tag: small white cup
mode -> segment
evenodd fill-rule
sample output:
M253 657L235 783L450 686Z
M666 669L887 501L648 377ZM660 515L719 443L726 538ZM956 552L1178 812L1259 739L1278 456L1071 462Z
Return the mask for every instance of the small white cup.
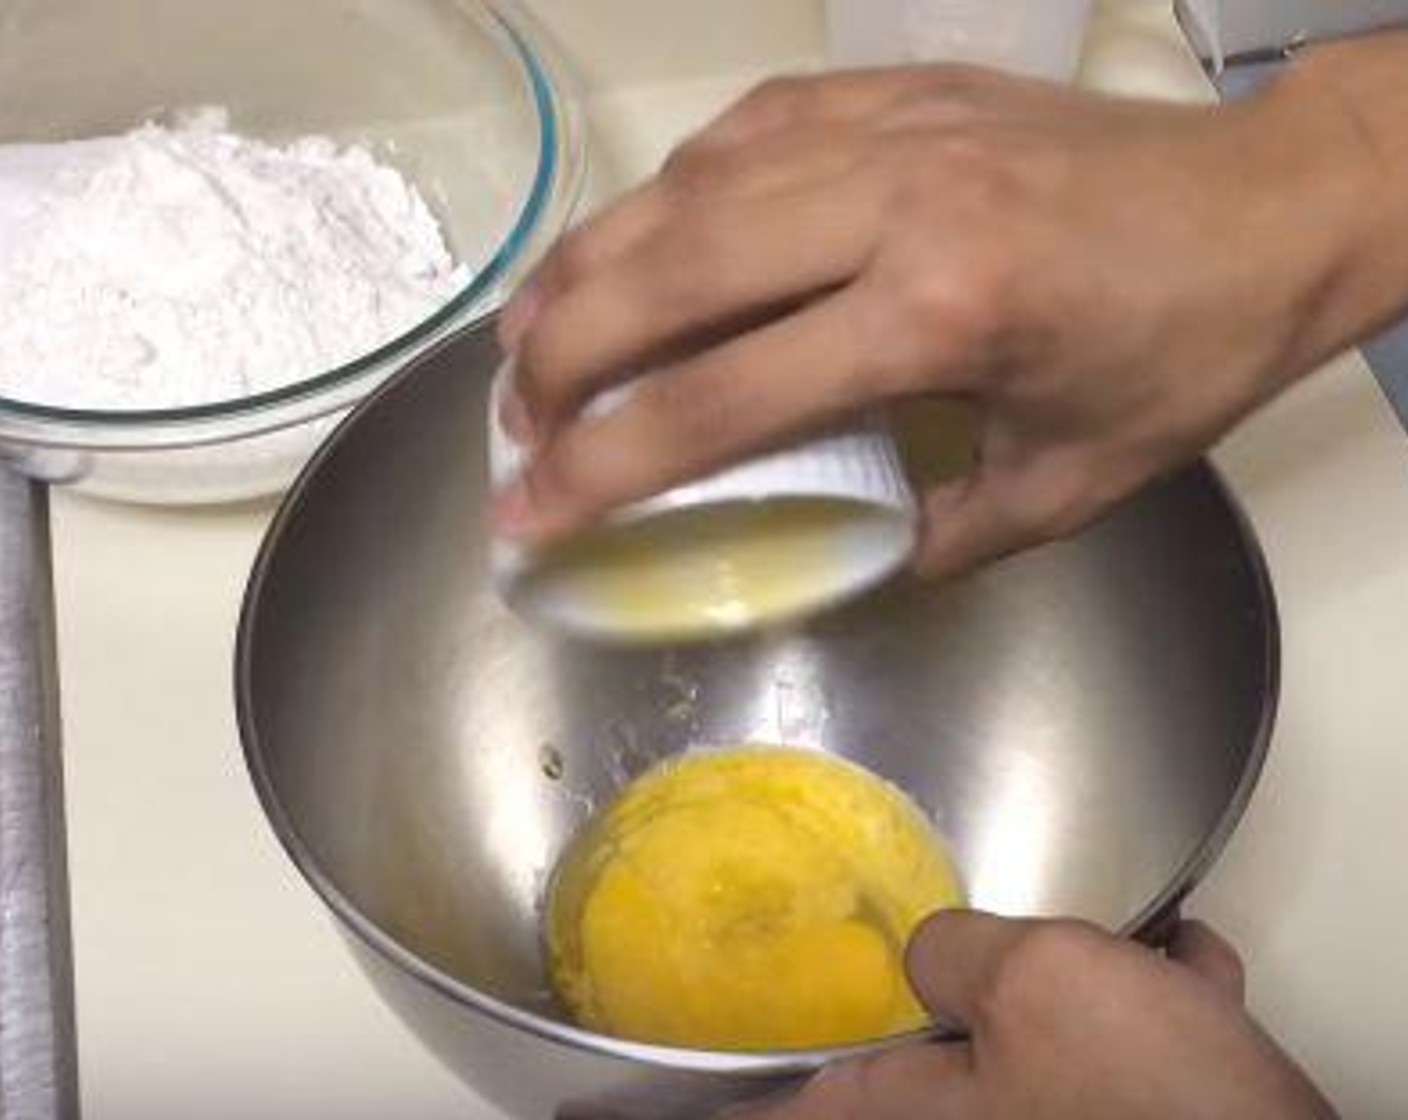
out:
M916 542L917 508L888 428L877 418L804 445L770 454L625 508L574 539L541 550L496 538L492 555L493 578L500 595L520 614L579 637L620 644L642 644L718 638L793 620L852 599L884 582L907 563ZM489 418L490 471L496 489L512 482L526 466L524 451L501 429L498 400L513 371L505 364L496 377ZM600 407L609 408L622 398L614 395Z
M827 26L830 61L836 66L861 67L935 61L975 63L1058 81L1070 81L1077 72L1093 0L827 0Z

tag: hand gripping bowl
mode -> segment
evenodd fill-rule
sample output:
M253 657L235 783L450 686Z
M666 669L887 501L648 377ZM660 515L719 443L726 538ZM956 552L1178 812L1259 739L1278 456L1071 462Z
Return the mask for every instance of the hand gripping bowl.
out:
M897 783L935 814L952 843L976 905L1008 913L1080 916L1152 939L1223 848L1252 793L1267 746L1276 700L1278 649L1274 600L1255 539L1214 473L1203 465L1154 488L1085 535L944 587L899 581L875 597L796 629L708 646L632 651L571 644L525 626L493 594L484 522L487 470L485 407L496 356L483 330L438 349L366 402L319 453L278 513L248 585L237 649L237 704L249 768L272 825L306 879L336 915L367 975L415 1032L483 1095L515 1117L693 1117L786 1083L830 1057L822 1053L728 1055L636 1045L590 1034L565 1021L548 991L539 954L540 902L557 854L593 808L653 761L695 745L766 741L839 752Z
M69 0L9 0L0 37L0 143L41 143L114 133L202 106L224 107L238 131L278 142L315 132L366 145L420 187L457 257L471 266L472 278L450 302L402 336L338 369L308 371L308 377L275 391L196 407L155 411L98 412L5 398L0 377L0 469L8 463L26 474L112 498L176 503L236 500L282 489L347 409L427 346L495 309L506 282L566 225L581 183L583 136L560 62L533 20L512 0Z

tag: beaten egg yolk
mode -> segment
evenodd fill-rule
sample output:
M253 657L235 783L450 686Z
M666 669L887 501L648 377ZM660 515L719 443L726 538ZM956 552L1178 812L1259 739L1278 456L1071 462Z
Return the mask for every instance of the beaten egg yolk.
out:
M915 927L931 912L963 903L958 877L932 826L905 795L865 770L825 755L781 748L746 748L688 754L646 773L575 841L559 867L549 901L547 935L551 974L560 996L582 1026L642 1042L733 1051L815 1048L856 1043L923 1026L927 1017L909 987L903 968L904 946Z

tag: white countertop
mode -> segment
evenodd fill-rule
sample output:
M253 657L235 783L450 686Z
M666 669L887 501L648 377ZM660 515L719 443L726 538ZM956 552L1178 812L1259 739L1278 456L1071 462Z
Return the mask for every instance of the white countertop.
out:
M270 507L192 513L126 509L57 494L53 508L64 701L83 1090L89 1120L246 1120L250 1117L423 1120L494 1115L420 1050L357 975L329 920L275 845L243 772L231 705L231 655L239 594ZM1283 717L1265 780L1243 829L1195 906L1230 932L1251 957L1254 1005L1354 1118L1408 1116L1408 1082L1399 1068L1408 1026L1408 867L1403 859L1408 781L1408 704L1395 643L1408 637L1408 443L1361 361L1349 358L1241 431L1220 456L1267 544L1286 626ZM815 57L820 27L814 0L722 0L709 6L642 0L538 0L537 6L563 34L589 74L600 191L644 174L672 139L770 69ZM1113 4L1097 28L1086 77L1106 87L1173 96L1206 97L1206 88L1161 3Z

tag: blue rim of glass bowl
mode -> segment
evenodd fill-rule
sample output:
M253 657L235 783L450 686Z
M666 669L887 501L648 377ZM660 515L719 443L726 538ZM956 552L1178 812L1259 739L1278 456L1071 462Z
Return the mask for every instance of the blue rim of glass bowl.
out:
M315 400L329 390L350 387L369 377L380 380L394 372L398 356L409 358L453 327L466 326L491 312L456 323L504 278L539 229L563 170L559 149L564 129L554 80L529 38L492 4L481 7L509 43L523 70L539 122L539 156L530 189L515 221L493 255L463 290L419 324L374 350L328 371L265 392L198 405L163 409L104 410L68 408L0 397L0 437L24 444L108 448L183 446L235 439L302 423L356 402L338 399L305 415L284 416L246 431L186 433L170 443L159 439L143 440L138 432L151 436L182 425L202 426L280 412L285 407ZM81 434L105 429L114 437L125 431L129 438L87 440ZM55 425L63 430L49 432L24 430L30 423ZM21 430L7 431L6 418L18 420Z

